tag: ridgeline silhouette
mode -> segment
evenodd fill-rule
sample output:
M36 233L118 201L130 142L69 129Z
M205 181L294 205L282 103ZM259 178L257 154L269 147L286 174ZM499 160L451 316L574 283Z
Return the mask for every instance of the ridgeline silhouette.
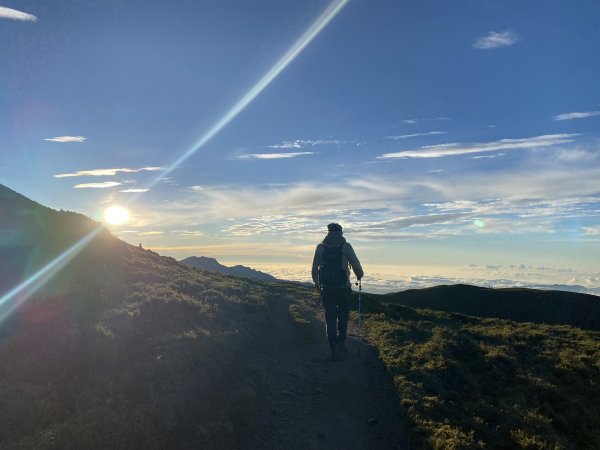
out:
M566 324L600 332L600 297L594 295L556 290L541 290L525 288L486 288L459 284L457 285L443 285L420 289L414 289L382 295L365 295L379 304L395 304L418 308L424 308L482 317L502 318L519 322L530 322L554 324Z
M181 264L202 270L221 273L226 275L230 275L247 278L268 281L277 281L277 279L271 275L242 265L236 265L231 267L220 264L216 259L202 256L192 256L179 261Z

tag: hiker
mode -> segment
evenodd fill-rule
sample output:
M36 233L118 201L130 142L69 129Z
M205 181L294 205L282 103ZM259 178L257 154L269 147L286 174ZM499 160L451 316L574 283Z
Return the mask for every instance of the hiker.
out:
M346 338L352 288L349 278L351 267L358 280L362 278L364 273L359 261L352 247L343 236L342 226L337 223L331 223L327 227L329 232L322 243L318 244L315 251L312 268L312 278L317 288L320 292L325 310L326 330L328 340L330 347L332 361L337 361L339 352L346 352L345 340Z

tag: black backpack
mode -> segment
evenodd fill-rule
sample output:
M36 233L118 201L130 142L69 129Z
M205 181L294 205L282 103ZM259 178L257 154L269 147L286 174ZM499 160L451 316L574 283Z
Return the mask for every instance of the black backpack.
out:
M319 283L321 287L328 288L336 288L345 287L347 282L347 276L346 272L342 267L342 253L341 249L344 244L343 242L340 246L327 245L323 245L324 249L321 264L319 268Z

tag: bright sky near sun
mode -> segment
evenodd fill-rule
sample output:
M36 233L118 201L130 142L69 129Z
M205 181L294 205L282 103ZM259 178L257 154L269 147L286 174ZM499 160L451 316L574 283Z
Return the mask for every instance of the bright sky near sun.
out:
M569 285L600 294L600 5L597 0L466 1L330 0L80 1L0 1L0 183L49 207L80 212L104 222L120 238L177 258L195 255L213 256L225 263L244 263L282 277L308 281L314 246L324 237L328 222L339 221L366 269L365 286L381 291L443 283L466 282L497 286Z

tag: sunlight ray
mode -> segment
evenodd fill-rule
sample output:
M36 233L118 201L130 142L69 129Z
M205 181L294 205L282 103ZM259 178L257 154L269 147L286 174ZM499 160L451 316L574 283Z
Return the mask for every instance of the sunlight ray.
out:
M335 0L329 6L288 50L245 95L244 95L203 135L198 140L195 144L170 165L153 180L148 187L154 186L160 179L165 177L198 151L236 117L281 73L324 28L341 10L350 0Z
M240 98L192 147L185 152L153 180L148 187L151 187L178 167L200 149L236 117L281 73L342 9L350 0L334 0L327 8L286 52L247 93ZM0 307L8 303L7 308L0 312L0 323L20 304L27 300L70 261L101 231L103 227L98 227L17 286L3 295L0 299ZM138 195L135 195L128 203L134 202Z

